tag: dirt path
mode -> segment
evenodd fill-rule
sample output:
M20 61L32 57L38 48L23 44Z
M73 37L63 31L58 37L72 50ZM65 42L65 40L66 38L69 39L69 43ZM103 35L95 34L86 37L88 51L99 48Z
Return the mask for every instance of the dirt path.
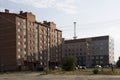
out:
M41 75L40 73L36 73L32 72L34 73L14 73L4 74L0 75L0 80L120 80L120 76L105 75L49 75L51 74L47 75Z

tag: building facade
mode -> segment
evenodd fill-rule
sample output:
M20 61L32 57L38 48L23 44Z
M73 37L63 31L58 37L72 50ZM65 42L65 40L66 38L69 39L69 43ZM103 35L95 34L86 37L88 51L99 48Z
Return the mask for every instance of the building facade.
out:
M104 66L109 65L114 63L114 45L113 41L114 42L112 38L108 36L100 36L98 37L85 38L81 39L67 40L64 41L63 46L63 57L74 56L75 56L77 60L77 64L76 65L84 66L89 67L94 67L95 65L99 65Z
M37 22L36 20L36 16L30 12L26 12L20 11L20 13L19 14L15 13L10 13L9 10L5 10L5 12L0 12L0 69L3 70L14 70L23 69L25 68L32 69L36 67L40 67L46 69L51 68L49 67L59 66L61 65L62 53L62 31L57 29L56 28L56 24L52 22L43 21L45 22L41 23L43 22Z

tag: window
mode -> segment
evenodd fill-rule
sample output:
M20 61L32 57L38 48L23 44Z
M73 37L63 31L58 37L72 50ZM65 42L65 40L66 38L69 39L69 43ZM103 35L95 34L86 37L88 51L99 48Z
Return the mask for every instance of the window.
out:
M18 39L22 38L20 37L22 36L18 35Z
M74 49L71 51L74 52Z
M18 22L18 26L22 25L21 24L21 22Z
M24 35L26 35L26 32L23 32Z
M28 24L31 25L31 22L29 20Z
M32 62L34 62L34 59L32 57Z
M103 45L102 41L100 44L101 45Z
M96 61L96 64L99 64L99 61Z
M43 65L42 61L40 64Z
M20 57L22 56L18 55L18 59L22 58Z
M42 38L40 41L40 44L42 44Z
M44 36L44 39L46 39L46 36Z
M69 51L71 51L70 48Z
M99 59L98 55L97 57L96 55L96 59Z
M24 48L26 48L26 45L24 45Z
M21 62L18 58L17 63L19 65L21 65Z
M28 55L24 54L24 60L27 60L27 56Z
M24 39L24 42L26 42L26 39ZM25 36L24 35L24 37L25 37Z
M67 56L67 54L64 55Z
M40 54L42 54L42 51L40 51Z
M37 24L36 29L39 29L39 26Z
M56 60L57 61L58 61L57 57Z
M42 60L42 56L40 56L41 61Z
M103 47L100 47L100 50L103 50Z
M44 45L46 42L47 41L44 41Z
M26 33L26 29L24 29L25 34Z
M100 59L103 59L103 56L100 56Z
M22 51L20 50L22 49L18 48L18 52Z
M58 52L57 48L56 51L57 52Z
M40 35L40 38L42 38L42 35Z
M44 62L44 65L46 65L46 62Z
M91 56L91 59L94 59L94 56Z
M48 52L44 51L44 55L45 54Z
M81 51L82 51L81 47L80 50Z
M24 28L27 28L25 27L26 25L26 21L23 22Z
M33 32L34 32L34 29L30 30Z
M21 32L21 30L22 29L18 28L18 32Z
M24 51L24 54L26 54L26 51Z
M79 54L82 55L82 53Z
M39 47L42 48L42 46Z
M32 26L34 26L34 22L32 22Z
M21 45L21 42L18 42L18 45Z
M100 61L100 64L103 64L103 61Z

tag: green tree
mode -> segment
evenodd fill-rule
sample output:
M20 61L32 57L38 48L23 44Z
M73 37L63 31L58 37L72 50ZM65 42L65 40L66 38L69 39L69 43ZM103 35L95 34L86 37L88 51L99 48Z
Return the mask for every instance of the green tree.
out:
M62 69L66 71L71 71L75 69L76 59L76 58L72 56L70 57L65 57L63 60Z
M119 59L116 64L119 69L120 67L120 56Z

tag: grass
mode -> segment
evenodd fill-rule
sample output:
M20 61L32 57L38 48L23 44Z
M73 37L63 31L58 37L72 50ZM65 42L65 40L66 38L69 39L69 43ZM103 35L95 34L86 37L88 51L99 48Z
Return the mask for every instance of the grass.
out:
M90 69L84 69L86 70L80 69L72 71L68 71L58 70L50 70L46 72L40 72L42 74L46 75L47 74L60 75L95 75L93 72L94 68ZM120 69L116 69L113 71L110 69L104 69L100 71L96 74L99 75L120 75ZM34 73L34 70L33 72L29 71L23 71L19 72L0 72L0 75L5 74L9 74L14 73L12 74L16 73L19 74L23 73L27 74L30 73ZM39 74L39 71L37 71L38 72ZM36 74L36 71L35 72Z
M70 71L56 70L50 70L46 73L48 74L59 75L95 75L93 72L94 69L88 69L84 70L80 69L78 70ZM104 69L100 71L96 74L99 75L120 75L120 69L116 69L113 71L110 69Z
M7 72L0 72L0 75L5 74L26 74L33 73L37 73L33 71L9 71Z
M120 69L116 69L113 71L110 69L103 69L103 70L98 72L98 74L109 75L120 75Z
M92 71L92 69L88 69L84 70L79 70L69 71L57 70L52 70L48 71L48 75L49 74L62 75L89 75L93 74Z

